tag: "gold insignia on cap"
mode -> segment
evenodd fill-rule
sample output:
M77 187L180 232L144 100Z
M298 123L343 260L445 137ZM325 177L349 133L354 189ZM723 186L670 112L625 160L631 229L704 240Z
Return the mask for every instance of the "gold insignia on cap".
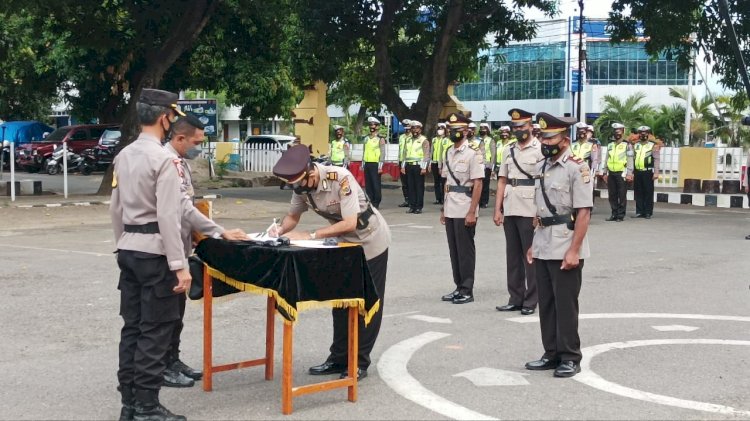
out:
M545 129L547 128L547 124L545 120L540 118L539 120L539 124L541 129Z
M517 111L513 111L511 115L511 118L515 120L520 119L520 113Z
M454 114L452 114L449 119L450 122L456 122L457 120L457 116Z

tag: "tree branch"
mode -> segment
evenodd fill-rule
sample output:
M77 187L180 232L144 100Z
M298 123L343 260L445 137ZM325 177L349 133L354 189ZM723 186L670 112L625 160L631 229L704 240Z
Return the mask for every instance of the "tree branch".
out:
M393 31L393 26L397 10L402 7L402 0L384 0L381 18L376 28L374 41L375 51L375 69L380 99L399 119L403 119L409 113L409 109L400 97L397 91L393 85L393 73L389 57L389 42L390 36Z

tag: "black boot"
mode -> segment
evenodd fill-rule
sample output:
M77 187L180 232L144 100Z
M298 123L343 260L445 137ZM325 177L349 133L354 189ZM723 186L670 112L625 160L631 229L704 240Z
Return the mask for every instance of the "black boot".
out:
M119 419L121 421L132 421L134 416L135 411L134 404L135 399L134 396L134 390L132 384L121 384L116 388L121 394L122 407Z
M136 389L135 394L135 413L133 419L135 421L186 421L186 417L180 415L176 415L160 404L158 397L158 390Z

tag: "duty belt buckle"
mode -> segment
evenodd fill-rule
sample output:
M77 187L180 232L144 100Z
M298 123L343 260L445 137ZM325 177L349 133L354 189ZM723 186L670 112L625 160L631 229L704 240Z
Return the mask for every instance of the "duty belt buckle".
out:
M514 178L512 179L511 180L511 186L516 187L517 185L517 183L518 179Z

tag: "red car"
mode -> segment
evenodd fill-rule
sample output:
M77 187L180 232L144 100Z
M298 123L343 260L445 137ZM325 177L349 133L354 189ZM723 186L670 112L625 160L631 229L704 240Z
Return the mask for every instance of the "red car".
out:
M16 151L16 164L29 172L36 172L45 167L47 161L51 156L56 146L63 142L67 142L68 148L76 153L81 153L84 149L93 148L97 146L101 136L105 130L115 130L119 129L119 125L113 124L99 124L97 125L83 125L65 126L57 129L46 137L43 141L36 141L25 144L19 147Z

